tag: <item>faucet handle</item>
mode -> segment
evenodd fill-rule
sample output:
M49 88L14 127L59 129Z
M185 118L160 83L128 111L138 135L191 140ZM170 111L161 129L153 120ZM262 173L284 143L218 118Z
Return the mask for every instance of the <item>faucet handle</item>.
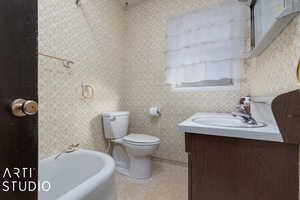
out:
M246 110L246 105L241 104L237 104L239 105L236 105L236 109L239 110L237 111L242 113L246 112L247 108Z
M76 148L78 148L80 144L79 143L77 144L73 144L69 146L55 157L55 159L56 161L59 157L65 153L70 153L75 151L79 149Z
M73 144L68 147L65 151L66 152L72 152L76 150L80 145L79 143L77 144Z
M251 96L248 96L244 97L244 105L249 105L251 102Z
M235 106L237 110L238 108L239 110L244 108L245 106L243 104L239 104Z
M73 148L78 148L80 145L80 143L76 144L73 144L69 146Z

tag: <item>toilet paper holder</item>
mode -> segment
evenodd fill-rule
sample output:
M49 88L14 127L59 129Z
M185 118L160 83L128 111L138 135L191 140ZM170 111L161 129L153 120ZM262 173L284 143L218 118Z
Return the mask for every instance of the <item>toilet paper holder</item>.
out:
M149 110L150 115L154 117L160 117L162 115L161 110L160 108L156 107L151 107Z

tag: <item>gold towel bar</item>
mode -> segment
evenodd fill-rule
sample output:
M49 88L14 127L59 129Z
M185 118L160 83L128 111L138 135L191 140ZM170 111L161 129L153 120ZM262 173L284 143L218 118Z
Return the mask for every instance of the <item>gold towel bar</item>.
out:
M61 61L69 61L69 60L61 58L60 58L53 56L48 55L43 53L39 53L39 55L53 59L55 59Z
M58 60L63 62L64 67L69 68L74 64L74 62L70 60L65 59L56 57L54 56L52 56L42 53L39 52L38 54L45 57L52 59Z

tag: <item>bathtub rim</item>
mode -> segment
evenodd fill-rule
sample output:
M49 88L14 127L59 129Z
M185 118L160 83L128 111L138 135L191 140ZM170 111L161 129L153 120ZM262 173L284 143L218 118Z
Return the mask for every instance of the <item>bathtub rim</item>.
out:
M112 157L104 153L90 150L80 149L74 152L65 154L61 156L61 158L74 155L75 154L88 154L93 155L103 160L104 164L103 168L99 169L99 172L92 176L69 191L64 194L63 194L56 200L70 200L81 199L83 198L94 191L97 186L101 184L104 184L113 178L114 173L115 169L115 163ZM55 155L44 159L40 161L41 165L42 163L51 162L55 162L54 158L55 160L56 155Z

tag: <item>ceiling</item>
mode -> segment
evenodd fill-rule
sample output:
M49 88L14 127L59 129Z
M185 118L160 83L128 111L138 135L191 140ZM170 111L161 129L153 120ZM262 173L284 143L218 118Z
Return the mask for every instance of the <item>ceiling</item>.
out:
M130 4L128 5L133 5L138 4L146 0L119 0L125 4L127 2Z

